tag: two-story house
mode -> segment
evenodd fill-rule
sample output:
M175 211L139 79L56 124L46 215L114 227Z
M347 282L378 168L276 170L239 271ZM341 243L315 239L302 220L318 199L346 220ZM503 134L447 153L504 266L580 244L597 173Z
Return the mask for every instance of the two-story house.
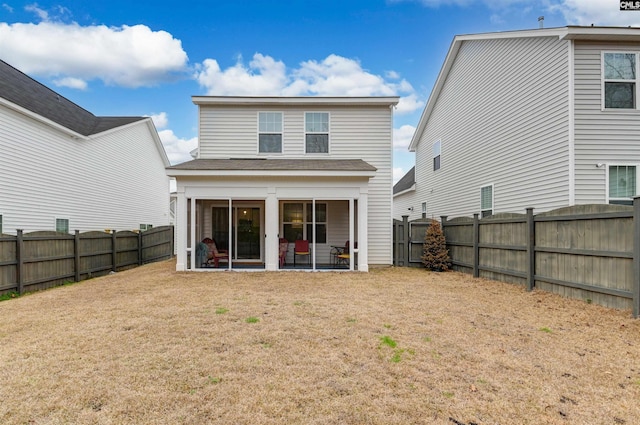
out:
M304 267L308 269L339 268L366 271L373 265L392 265L391 217L392 213L392 129L393 108L399 97L232 97L196 96L192 100L199 108L199 143L195 160L167 168L168 175L177 179L177 270L204 269L195 259L199 242L206 238L214 239L218 250L226 250L230 261L219 264L222 269L254 268L272 270ZM296 241L308 241L308 255L296 256ZM280 257L281 241L286 241L284 259ZM350 249L340 257L336 253L343 252L348 240Z
M18 229L28 232L49 230L63 232L99 230L136 230L169 224L169 181L165 171L169 161L151 118L139 116L129 117L98 117L6 63L0 60L0 205L0 233L14 234Z
M479 213L484 216L501 212L523 212L527 206L539 212L577 204L604 203L630 203L633 196L638 195L638 172L640 168L640 106L639 102L640 29L634 28L570 27L455 36L408 149L416 153L415 182L406 182L406 190L398 190L395 196L400 204L393 218L409 213L410 221L421 217L458 216Z

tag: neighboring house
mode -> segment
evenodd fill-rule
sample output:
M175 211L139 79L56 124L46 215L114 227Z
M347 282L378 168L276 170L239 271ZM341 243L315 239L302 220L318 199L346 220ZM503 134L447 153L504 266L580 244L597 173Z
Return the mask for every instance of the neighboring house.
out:
M0 233L15 233L18 228L27 232L39 230L54 230L65 232L112 229L117 230L137 230L169 223L169 180L164 169L170 164L151 119L143 117L97 117L0 60L0 182Z
M640 107L639 100L640 28L565 27L559 28L455 36L409 148L416 152L415 191L404 200L399 192L395 198L414 208L411 220L423 209L427 217L466 216L476 213L486 216L500 212L523 212L526 207L534 207L537 212L578 204L605 203L631 203L632 197L638 194L638 172L640 168Z
M343 267L367 272L370 265L392 265L392 116L399 97L219 97L195 96L192 101L199 106L199 145L195 160L169 167L167 173L177 181L177 270L200 268L195 255L198 243L205 238L213 238L220 249L227 249L231 263L221 263L223 268L252 267L269 270L279 270L279 238L285 238L289 243L284 268L302 264L311 269ZM310 241L310 256L294 256L295 240ZM349 240L354 256L336 258L336 247L344 247Z
M414 205L415 199L415 190L416 186L415 181L415 167L412 167L393 187L393 218L401 221L403 216L408 216L410 220L423 217L421 215L421 205Z

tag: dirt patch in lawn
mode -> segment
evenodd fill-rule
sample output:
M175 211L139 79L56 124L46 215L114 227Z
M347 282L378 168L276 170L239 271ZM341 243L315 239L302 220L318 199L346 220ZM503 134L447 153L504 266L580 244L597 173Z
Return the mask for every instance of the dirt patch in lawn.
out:
M432 273L419 269L386 269L363 273L259 272L176 273L171 260L0 303L0 424L109 424L132 423L175 424L562 424L640 424L640 321L632 319L629 311L612 310L542 292L526 292L520 287L454 273Z

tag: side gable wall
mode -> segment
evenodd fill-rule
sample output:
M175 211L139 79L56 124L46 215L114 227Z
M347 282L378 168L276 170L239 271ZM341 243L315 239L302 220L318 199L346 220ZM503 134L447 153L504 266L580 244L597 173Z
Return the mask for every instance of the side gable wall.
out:
M531 205L539 211L567 205L569 201L569 110L568 67L569 43L554 37L538 37L514 39L470 40L463 42L416 149L416 203L427 202L427 217L468 215L480 212L480 187L494 183L494 212L518 212ZM432 144L441 139L441 170L433 171Z
M148 127L144 121L98 135L88 140L77 140L15 111L0 107L0 178L0 212L3 216L3 229L6 234L22 228L25 232L39 230L55 230L55 218L68 218L70 231L102 230L106 228L120 230L138 229L140 224L165 225L169 223L169 184L164 165Z

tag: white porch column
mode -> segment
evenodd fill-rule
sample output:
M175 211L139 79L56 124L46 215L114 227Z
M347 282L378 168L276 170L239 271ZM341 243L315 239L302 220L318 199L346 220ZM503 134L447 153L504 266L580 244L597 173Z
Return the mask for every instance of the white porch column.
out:
M368 193L361 193L358 202L358 271L369 272L368 265Z
M191 197L191 202L190 209L191 207L190 214L191 225L188 230L190 233L190 239L191 243L187 250L190 250L191 254L190 259L190 267L191 271L195 270L196 262L196 248L197 244L196 237L196 201L195 197Z
M187 206L187 200L185 195L184 188L178 188L177 193L176 218L175 222L176 230L176 248L177 252L176 265L176 271L186 271L187 251Z
M268 271L273 271L278 270L279 266L279 220L278 201L275 188L269 188L266 200L265 201L265 246L264 250L265 260L265 269Z

